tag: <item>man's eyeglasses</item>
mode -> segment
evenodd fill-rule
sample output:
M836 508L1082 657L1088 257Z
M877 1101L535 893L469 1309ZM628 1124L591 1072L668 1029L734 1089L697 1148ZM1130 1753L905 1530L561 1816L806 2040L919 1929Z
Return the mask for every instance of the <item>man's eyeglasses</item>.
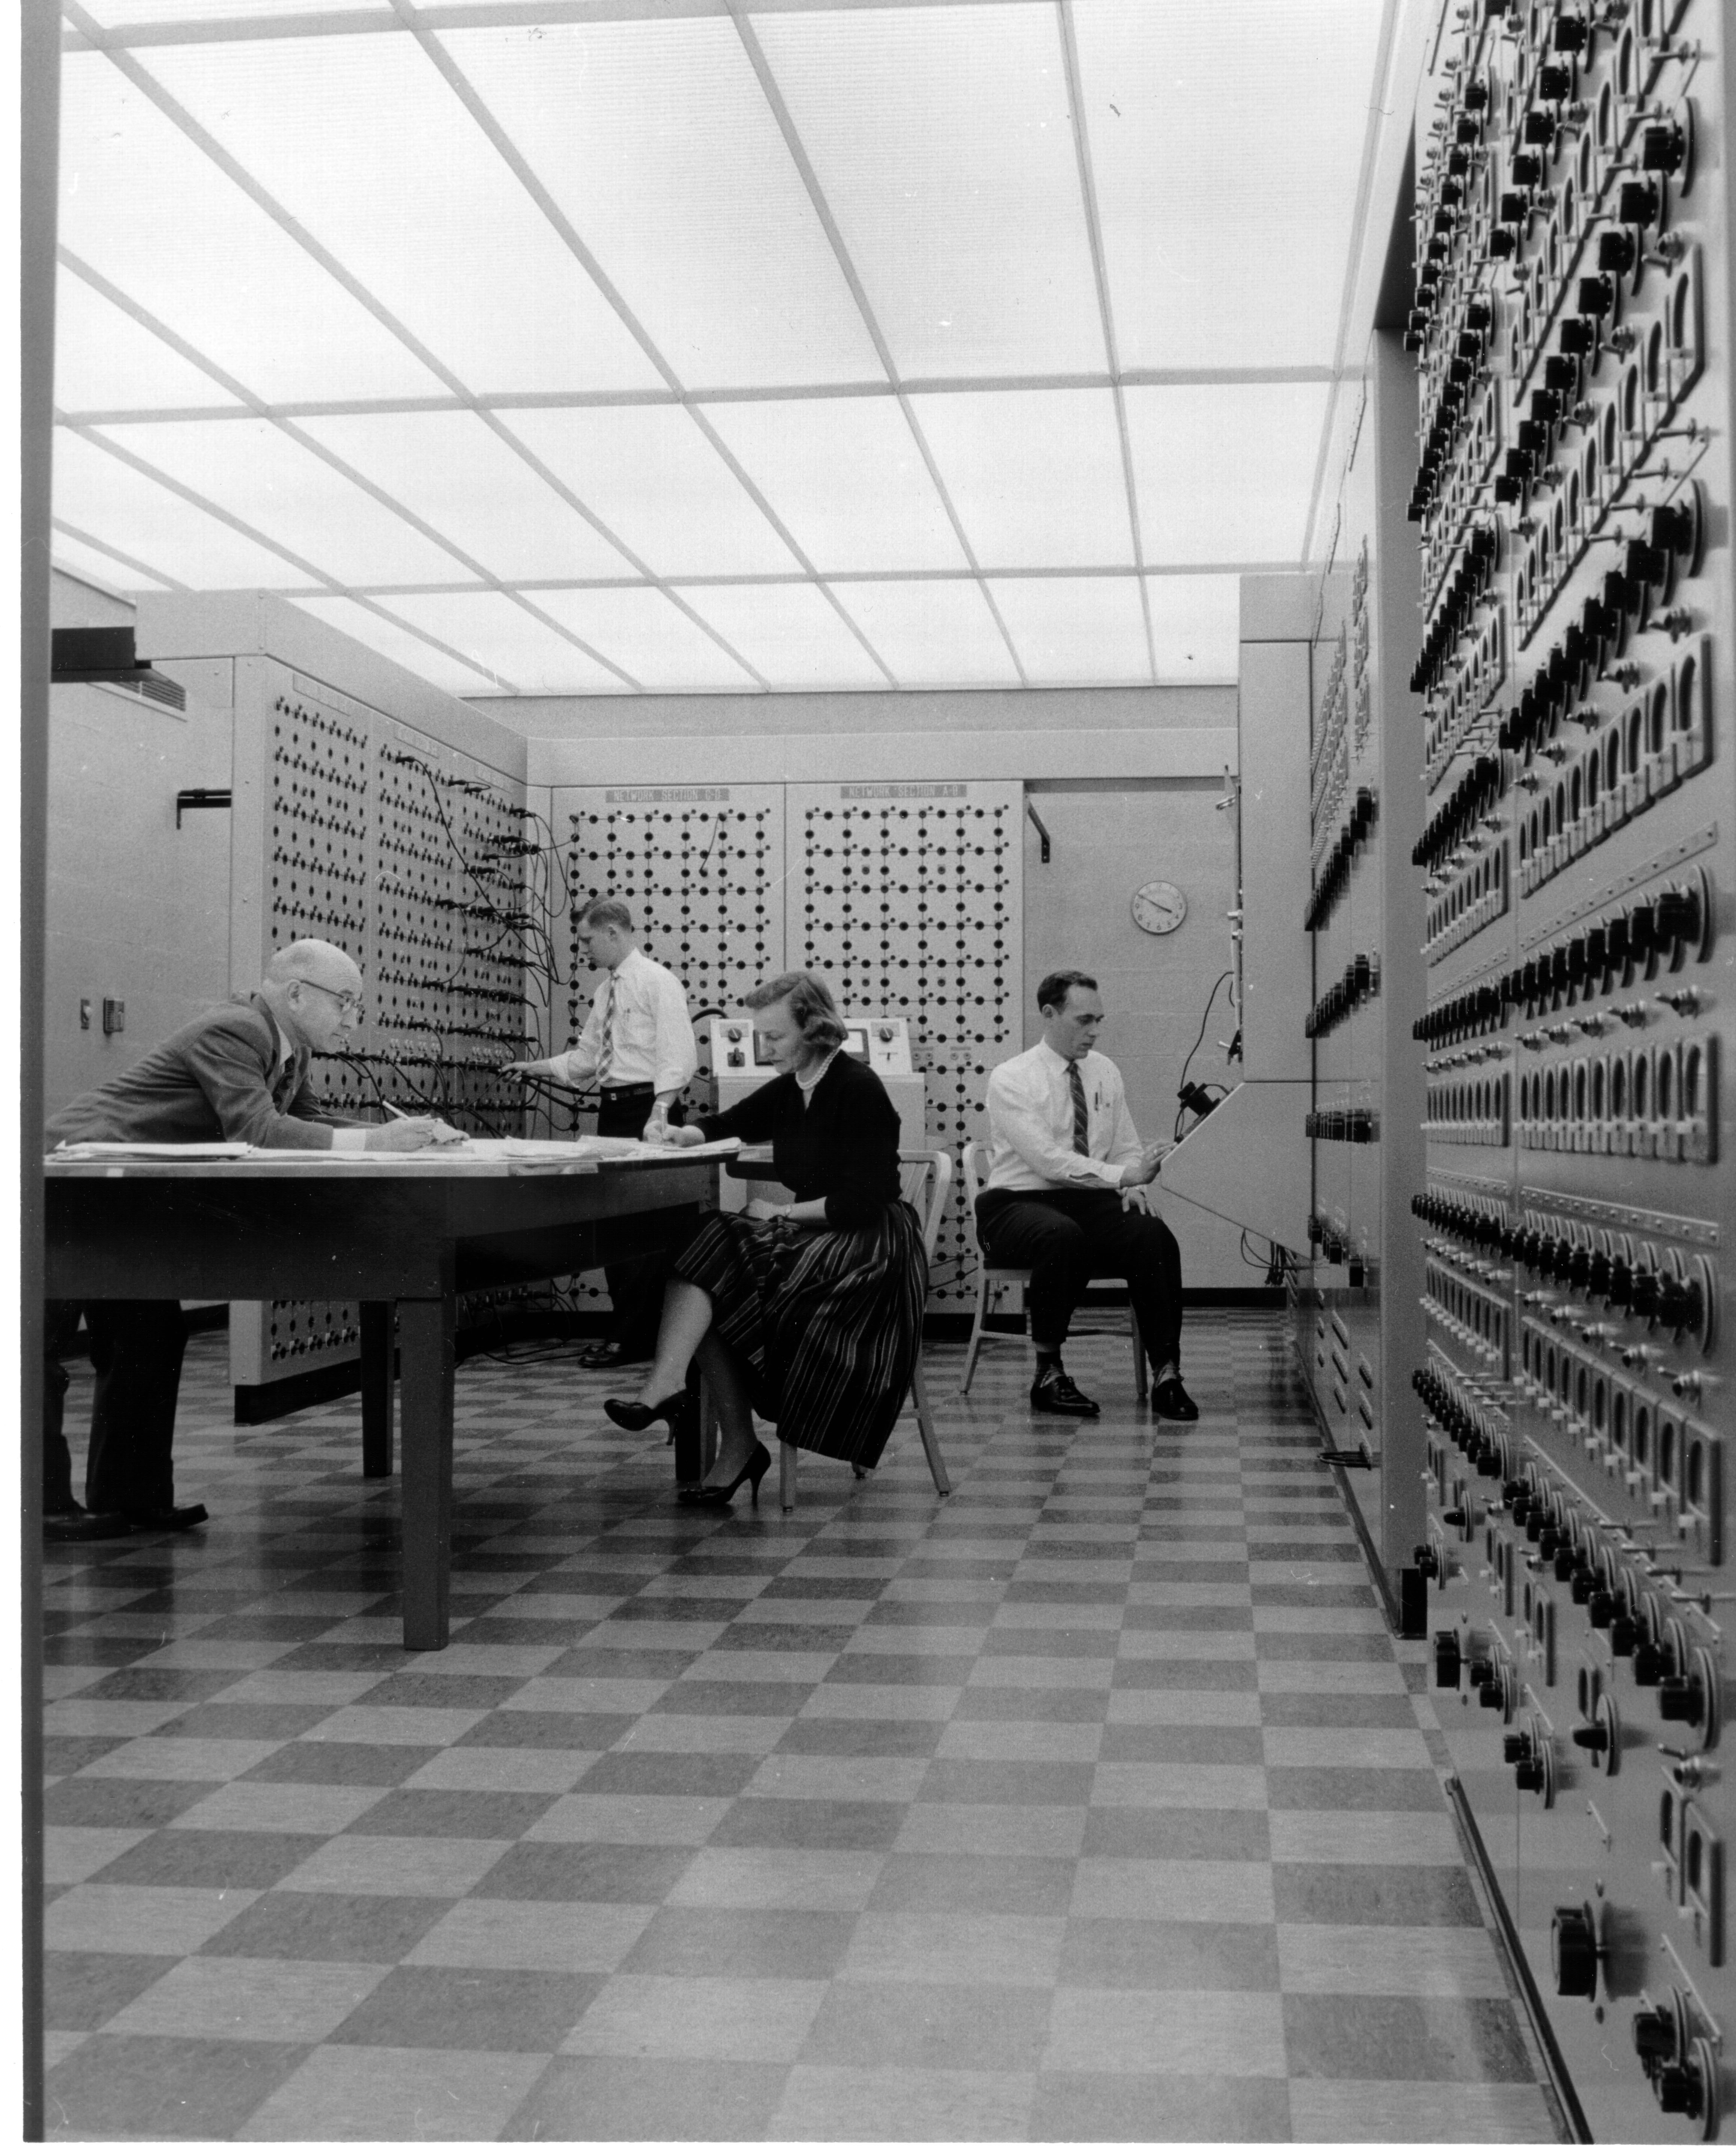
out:
M352 991L338 991L309 978L303 977L295 981L309 985L338 1000L340 1012L359 1021L365 1013L365 1002L360 994Z

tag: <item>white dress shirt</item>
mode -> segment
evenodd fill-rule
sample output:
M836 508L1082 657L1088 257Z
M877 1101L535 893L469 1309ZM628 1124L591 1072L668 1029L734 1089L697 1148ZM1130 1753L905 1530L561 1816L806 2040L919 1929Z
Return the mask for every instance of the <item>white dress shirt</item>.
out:
M1142 1149L1126 1103L1122 1076L1113 1062L1093 1050L1078 1063L1088 1110L1089 1154L1080 1154L1073 1148L1074 1114L1067 1061L1044 1042L994 1068L988 1079L987 1100L992 1142L992 1164L985 1190L1043 1191L1057 1188L1119 1187L1123 1167L1140 1159Z
M555 1077L570 1086L579 1086L596 1075L603 1056L605 1015L610 1021L609 1049L602 1085L610 1088L648 1084L660 1094L683 1089L697 1071L698 1056L683 984L671 972L636 948L625 956L612 973L606 972L593 994L590 1013L577 1048L550 1060Z

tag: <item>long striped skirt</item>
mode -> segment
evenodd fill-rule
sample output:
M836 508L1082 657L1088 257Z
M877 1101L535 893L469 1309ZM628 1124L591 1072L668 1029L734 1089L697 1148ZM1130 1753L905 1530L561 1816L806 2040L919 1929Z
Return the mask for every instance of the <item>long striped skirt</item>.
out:
M803 1449L870 1469L878 1462L905 1401L920 1347L928 1269L915 1210L903 1202L885 1209L875 1224L856 1230L803 1231L792 1241L780 1225L758 1224L738 1213L708 1215L673 1264L673 1272L706 1292L713 1306L713 1330L744 1364L754 1412L778 1424L780 1439Z

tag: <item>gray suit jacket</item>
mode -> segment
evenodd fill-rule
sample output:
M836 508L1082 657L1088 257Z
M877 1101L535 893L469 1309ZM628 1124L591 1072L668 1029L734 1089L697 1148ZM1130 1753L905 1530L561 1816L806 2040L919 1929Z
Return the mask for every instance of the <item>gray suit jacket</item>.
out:
M267 1148L322 1149L332 1146L330 1128L365 1123L331 1113L308 1086L307 1051L298 1048L279 1079L277 1028L263 998L252 996L233 1000L195 1018L128 1071L73 1101L48 1121L47 1144L83 1140L172 1142L243 1141Z

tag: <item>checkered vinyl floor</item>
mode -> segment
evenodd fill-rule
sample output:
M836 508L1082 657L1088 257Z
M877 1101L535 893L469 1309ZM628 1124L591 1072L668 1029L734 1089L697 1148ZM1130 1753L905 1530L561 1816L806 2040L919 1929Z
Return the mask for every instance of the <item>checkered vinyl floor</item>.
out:
M1218 1312L1191 1317L1185 1348L1199 1424L1156 1425L1133 1401L1124 1342L1077 1341L1068 1364L1105 1413L1083 1428L1029 1414L1022 1352L991 1354L961 1399L962 1350L931 1349L928 1380L956 1491L937 1501L909 1414L873 1479L804 1457L798 1504L703 1516L675 1505L666 1449L611 1428L598 1405L614 1381L559 1361L459 1369L453 1645L410 1657L398 1644L397 1485L363 1480L353 1400L252 1429L230 1424L223 1337L196 1337L183 1388L177 1489L213 1508L205 1532L48 1553L48 2107L51 2138L1552 2139L1561 2135L1443 1804L1421 1649L1390 1640L1270 1318ZM87 1420L88 1373L74 1385L68 1426Z

